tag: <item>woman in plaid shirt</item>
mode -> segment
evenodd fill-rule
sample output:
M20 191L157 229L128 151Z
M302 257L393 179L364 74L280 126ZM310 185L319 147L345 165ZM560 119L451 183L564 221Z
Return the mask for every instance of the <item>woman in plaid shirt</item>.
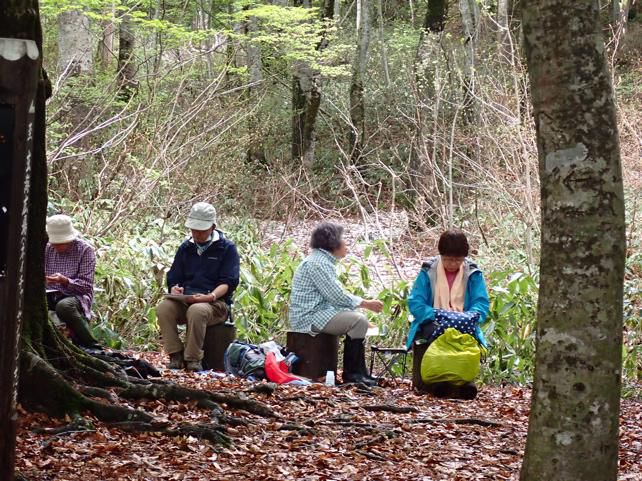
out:
M79 234L73 227L71 218L65 215L55 215L48 218L46 227L49 240L45 249L45 270L47 289L47 297L49 309L55 311L58 318L72 332L72 339L76 344L87 347L97 347L98 343L93 336L88 326L88 320L92 316L91 308L93 300L93 289L96 259L93 249L87 242L79 238Z
M310 245L313 251L301 263L294 274L289 309L289 317L292 331L311 334L324 333L335 335L345 335L343 367L343 382L359 382L375 386L376 380L368 375L365 363L365 351L364 340L369 324L366 316L355 309L362 308L381 313L384 303L375 299L366 300L345 291L339 282L336 271L336 262L347 255L347 246L342 237L344 227L331 223L322 223L312 232Z

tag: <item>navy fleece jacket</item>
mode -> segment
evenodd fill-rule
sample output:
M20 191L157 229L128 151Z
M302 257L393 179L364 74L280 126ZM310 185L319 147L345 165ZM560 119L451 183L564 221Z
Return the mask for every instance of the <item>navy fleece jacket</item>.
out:
M225 297L226 303L231 304L233 292L239 284L240 270L240 260L235 244L223 236L222 232L218 231L220 237L216 242L212 243L202 255L198 255L196 245L192 239L184 241L178 249L167 277L168 288L178 285L184 288L184 293L188 295L200 293L205 294L212 292L218 285L227 284L229 289Z

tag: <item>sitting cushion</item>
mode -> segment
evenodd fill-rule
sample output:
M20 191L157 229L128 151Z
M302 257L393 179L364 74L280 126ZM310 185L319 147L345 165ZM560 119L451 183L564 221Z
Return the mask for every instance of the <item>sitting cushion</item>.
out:
M463 334L469 334L474 337L477 324L480 318L480 313L472 311L464 312L457 312L440 309L435 309L435 318L436 328L432 334L432 338L428 340L431 341L437 338L444 333L447 328L453 328Z

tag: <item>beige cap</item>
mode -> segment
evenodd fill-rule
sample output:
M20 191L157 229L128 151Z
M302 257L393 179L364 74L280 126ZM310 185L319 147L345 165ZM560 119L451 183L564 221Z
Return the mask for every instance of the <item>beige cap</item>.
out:
M207 230L216 224L216 210L210 203L200 202L193 205L189 215L185 223L185 226L190 229L197 230Z
M48 218L46 224L46 230L51 244L62 244L70 242L74 240L79 236L78 231L75 230L72 224L72 219L66 215L55 215Z

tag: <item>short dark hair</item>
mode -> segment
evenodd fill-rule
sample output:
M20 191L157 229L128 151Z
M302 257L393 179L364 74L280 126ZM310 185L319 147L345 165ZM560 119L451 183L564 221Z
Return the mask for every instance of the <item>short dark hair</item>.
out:
M462 257L468 256L469 250L469 244L466 235L460 230L454 229L450 229L441 234L438 244L438 248L439 254L443 256Z
M327 251L332 252L338 248L341 244L344 228L340 225L329 222L324 222L320 224L312 231L310 243L310 247L314 249L323 249Z

